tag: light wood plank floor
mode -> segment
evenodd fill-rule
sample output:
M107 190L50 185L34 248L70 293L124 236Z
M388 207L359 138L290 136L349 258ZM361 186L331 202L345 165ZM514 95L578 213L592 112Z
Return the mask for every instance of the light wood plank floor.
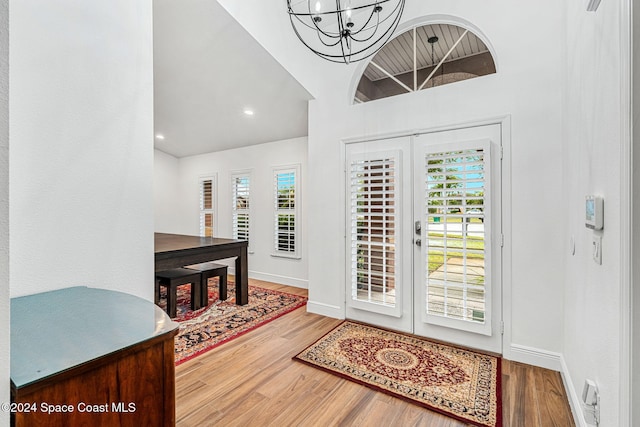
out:
M291 358L341 322L337 320L309 313L303 307L177 367L176 372L176 415L178 427L225 426L400 426L461 427L465 424L295 361ZM505 427L535 426L544 427L570 427L574 425L566 396L559 373L514 362L503 361L503 418ZM252 284L306 296L307 290L251 280Z

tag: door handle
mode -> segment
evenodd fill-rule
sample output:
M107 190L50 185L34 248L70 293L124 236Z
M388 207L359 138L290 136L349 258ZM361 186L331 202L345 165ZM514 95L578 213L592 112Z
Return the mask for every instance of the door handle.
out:
M415 242L416 246L419 246L420 247L422 243L421 240L422 239L416 239Z
M415 221L414 226L415 234L418 234L418 236L421 232L421 221L417 220L419 221Z

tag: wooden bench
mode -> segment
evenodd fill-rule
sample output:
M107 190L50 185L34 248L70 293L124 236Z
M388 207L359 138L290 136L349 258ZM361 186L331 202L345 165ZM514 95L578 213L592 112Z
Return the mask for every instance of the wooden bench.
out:
M191 309L196 310L202 307L202 299L201 292L202 288L201 281L202 281L200 273L192 269L182 268L173 269L157 272L156 273L155 302L158 303L160 298L160 287L164 285L167 289L167 302L166 311L171 318L176 317L177 305L177 287L184 284L191 284L191 293L190 295Z
M198 271L201 276L201 306L206 307L208 304L208 280L211 278L219 277L219 296L220 300L227 300L227 271L228 267L226 265L218 264L211 262L206 263L197 264L184 267L187 269Z

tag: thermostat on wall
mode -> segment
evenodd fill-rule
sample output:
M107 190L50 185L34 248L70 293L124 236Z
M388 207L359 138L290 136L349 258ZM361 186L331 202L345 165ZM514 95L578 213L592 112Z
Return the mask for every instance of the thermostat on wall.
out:
M597 230L601 230L603 227L603 200L601 197L593 196L586 196L585 209L585 223L586 227L592 229Z

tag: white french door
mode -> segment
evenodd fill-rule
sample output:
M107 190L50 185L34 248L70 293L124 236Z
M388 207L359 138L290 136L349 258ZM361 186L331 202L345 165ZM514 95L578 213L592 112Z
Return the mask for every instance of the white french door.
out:
M421 134L415 136L350 144L346 145L347 197L347 318L496 353L501 353L501 227L500 124Z
M411 159L411 137L396 138L346 145L347 269L347 291L346 317L352 319L411 333L413 329L412 311L412 245L412 215L411 202L412 198Z
M414 251L414 333L419 335L498 353L502 351L501 320L501 245L502 239L501 226L500 125L477 127L419 135L414 139L414 220L416 225Z

